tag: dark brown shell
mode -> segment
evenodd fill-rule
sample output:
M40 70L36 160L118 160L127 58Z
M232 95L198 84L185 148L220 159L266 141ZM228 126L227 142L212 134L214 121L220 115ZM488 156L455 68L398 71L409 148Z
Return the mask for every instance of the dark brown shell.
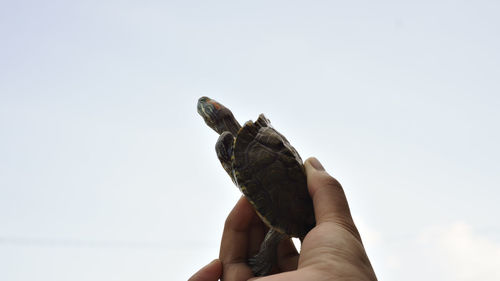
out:
M307 189L307 181L302 160L297 152L289 143L286 138L270 126L270 122L262 113L255 123L249 121L239 131L234 144L232 164L234 176L237 185L254 207L259 215L268 226L293 237L304 237L315 224L313 205Z

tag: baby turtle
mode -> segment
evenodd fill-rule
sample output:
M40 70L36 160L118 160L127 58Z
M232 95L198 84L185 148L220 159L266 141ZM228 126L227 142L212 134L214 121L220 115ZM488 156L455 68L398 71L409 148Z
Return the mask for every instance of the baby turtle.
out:
M252 205L259 216L269 229L261 245L260 250L254 257L250 258L248 262L255 276L261 276L269 274L276 262L277 250L278 243L283 239L289 237L298 237L302 241L305 236L315 225L315 219L312 201L308 193L306 176L302 160L297 152L289 143L286 138L272 127L269 120L261 113L255 122L249 121L242 127L234 117L231 111L216 101L207 97L201 97L198 101L197 108L198 112L203 118L208 126L214 130L220 135L216 144L216 153L224 169Z

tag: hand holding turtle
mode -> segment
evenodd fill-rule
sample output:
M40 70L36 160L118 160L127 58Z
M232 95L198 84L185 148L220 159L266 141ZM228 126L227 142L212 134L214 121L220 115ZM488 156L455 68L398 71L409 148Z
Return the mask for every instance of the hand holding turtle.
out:
M311 158L304 163L306 171L308 189L313 201L316 220L316 225L305 237L302 244L300 256L289 239L283 239L278 248L276 274L257 279L262 281L297 280L377 280L365 251L359 234L350 214L348 204L341 185L325 171L317 159ZM264 236L266 228L246 199L242 197L227 218L222 239L219 260L215 260L192 276L189 280L194 281L214 281L220 278L226 281L241 280L247 280L253 277L252 271L245 261L259 250L259 246Z

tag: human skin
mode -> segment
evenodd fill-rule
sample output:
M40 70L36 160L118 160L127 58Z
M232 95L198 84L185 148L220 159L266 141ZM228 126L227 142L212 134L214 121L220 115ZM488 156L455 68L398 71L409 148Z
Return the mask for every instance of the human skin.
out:
M374 272L366 253L359 233L352 219L346 197L340 184L326 172L320 162L315 158L308 158L304 164L307 176L307 181L309 192L313 201L317 225L305 236L299 254L290 239L283 239L278 248L278 263L271 276L255 278L247 264L247 259L257 253L267 229L256 214L249 202L242 196L225 221L219 257L201 269L191 277L188 281L215 281L220 279L226 281L254 280L265 281L325 280L345 281L349 280L370 281L377 280Z

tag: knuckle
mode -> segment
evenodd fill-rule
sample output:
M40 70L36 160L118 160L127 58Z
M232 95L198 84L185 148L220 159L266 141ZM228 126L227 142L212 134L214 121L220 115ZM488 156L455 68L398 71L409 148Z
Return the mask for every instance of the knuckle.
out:
M336 223L345 230L353 236L359 241L361 242L361 238L358 230L354 223L351 219L341 218L337 218Z
M331 188L337 190L342 190L342 188L339 182L334 178L325 172L324 174L317 178L313 178L308 181L308 185L310 185L311 192L315 193L317 191L326 187L327 188Z
M325 175L313 183L313 190L316 191L322 189L324 191L328 190L332 190L336 193L340 192L343 193L343 189L340 183L334 178L327 174L325 174Z
M341 186L339 182L334 178L329 175L327 175L322 179L322 183L323 185L335 188L341 188Z

